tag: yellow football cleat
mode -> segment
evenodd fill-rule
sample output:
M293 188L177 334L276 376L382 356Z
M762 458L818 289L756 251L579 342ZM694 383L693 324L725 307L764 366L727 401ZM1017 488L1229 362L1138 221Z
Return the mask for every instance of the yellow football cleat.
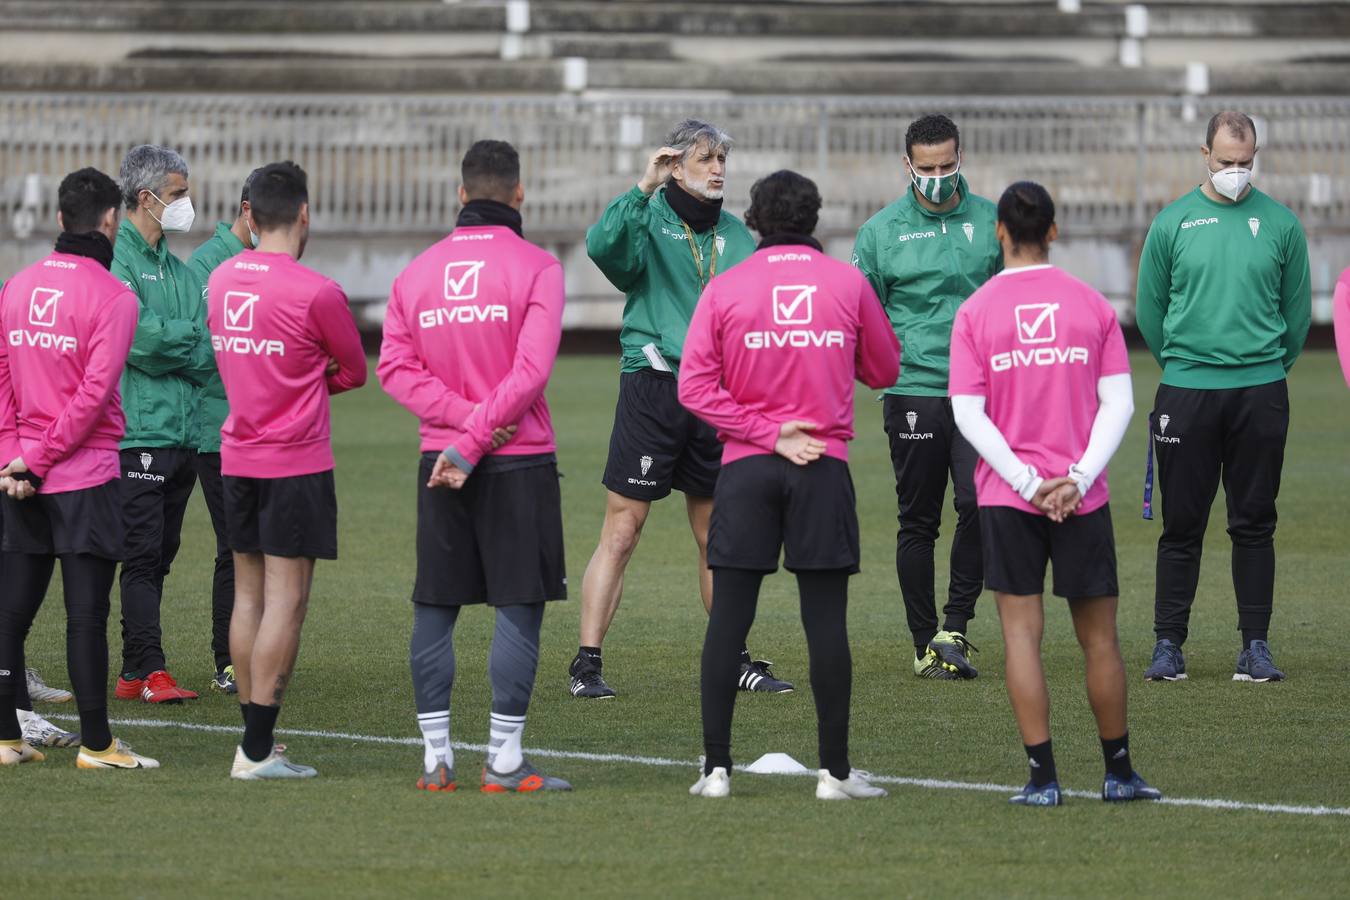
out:
M23 763L45 761L45 755L21 739L0 741L0 765L17 765Z
M77 767L83 769L152 769L161 767L157 760L137 754L126 744L119 739L114 738L113 743L103 751L94 751L86 746L82 746L76 759Z

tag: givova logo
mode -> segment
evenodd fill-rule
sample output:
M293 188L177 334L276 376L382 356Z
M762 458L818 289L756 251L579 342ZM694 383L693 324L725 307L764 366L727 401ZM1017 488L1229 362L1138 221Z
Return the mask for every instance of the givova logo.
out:
M509 311L507 306L499 304L442 307L424 310L417 315L420 328L426 329L449 323L471 324L477 322L505 322L509 320ZM480 291L480 276L486 265L486 260L458 260L447 263L444 273L444 298L447 303L460 304L477 299Z
M844 332L839 330L814 331L803 328L796 328L782 331L752 331L744 334L744 344L747 349L755 350L776 347L806 348L811 347L844 347ZM775 326L799 326L810 325L813 320L813 301L819 285L794 284L773 286L771 294L772 316Z
M213 350L218 353L230 353L259 356L285 355L285 346L282 341L273 339L255 339L247 334L255 328L255 311L261 299L259 294L242 291L228 291L224 298L223 323L225 331L239 334L211 335Z
M55 329L58 306L64 292L56 289L36 287L31 295L28 313L28 324L45 330L33 331L21 328L10 331L8 335L9 345L17 347L26 346L61 352L72 352L77 349L78 341L74 336L55 333L47 329Z
M1164 413L1157 416L1158 432L1153 436L1156 442L1168 444L1181 444L1181 438L1176 436L1167 436L1166 432L1171 420L1170 415Z
M917 428L919 417L916 411L906 411L905 420L909 430L908 432L898 431L896 437L902 440L930 440L934 439L934 434L930 432L920 432L916 430Z
M153 462L153 455L147 452L143 452L139 454L138 459L142 468L140 472L132 470L125 473L127 478L134 480L140 480L161 483L165 481L165 476L152 473L148 471Z
M657 482L646 478L654 462L653 458L649 455L642 455L639 460L640 473L641 477L630 477L626 479L628 484L647 487L657 487Z
M1207 217L1183 222L1180 226L1182 230L1186 230L1197 227L1213 224L1218 224L1220 220L1216 217Z

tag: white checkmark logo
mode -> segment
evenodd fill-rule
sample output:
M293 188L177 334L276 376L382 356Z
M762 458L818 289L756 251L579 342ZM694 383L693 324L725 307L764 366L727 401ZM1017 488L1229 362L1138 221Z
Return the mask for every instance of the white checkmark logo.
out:
M38 287L34 289L30 299L29 321L32 325L44 327L54 327L58 300L63 295L62 291Z
M775 324L788 325L809 324L812 319L812 297L818 287L814 285L781 285L773 287L773 311Z
M259 299L259 295L246 292L232 291L225 294L224 324L225 330L236 331L251 331L253 327L253 309Z
M460 261L448 263L445 270L445 300L450 301L461 301L477 298L479 283L479 273L485 265L485 260L475 261Z
M1056 338L1056 330L1054 314L1059 308L1059 304L1041 303L1015 306L1015 317L1020 343L1037 344L1053 342ZM1049 327L1044 327L1048 319Z

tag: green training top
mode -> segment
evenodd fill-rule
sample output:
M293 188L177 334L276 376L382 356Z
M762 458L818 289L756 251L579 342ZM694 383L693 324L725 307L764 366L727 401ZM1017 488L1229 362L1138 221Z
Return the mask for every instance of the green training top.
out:
M1249 387L1281 380L1300 354L1311 322L1311 290L1307 243L1302 227L1291 210L1254 188L1235 204L1212 201L1198 187L1163 209L1149 229L1140 262L1136 300L1137 324L1151 352L1163 368L1162 383L1181 388L1216 389Z
M209 379L202 389L198 411L197 431L199 443L198 450L203 453L220 453L221 431L229 410L221 378L217 371ZM197 248L189 259L187 265L200 280L202 301L202 314L205 315L207 282L212 272L222 263L244 250L244 244L232 233L230 223L217 223L214 235ZM206 329L205 318L199 324Z
M739 219L722 210L717 226L699 235L687 228L665 199L665 187L658 188L649 198L636 186L611 202L595 225L588 230L586 240L588 255L612 284L626 295L620 339L622 353L621 372L633 372L654 365L643 348L651 344L672 370L677 367L694 308L714 269L719 274L752 255L756 245L748 229Z
M972 293L1003 268L1003 255L995 234L997 209L990 200L971 194L963 176L958 176L959 204L942 214L930 211L917 200L912 186L898 199L869 219L858 231L852 261L864 273L883 304L902 349L901 375L888 394L943 397L948 394L950 342L956 310Z

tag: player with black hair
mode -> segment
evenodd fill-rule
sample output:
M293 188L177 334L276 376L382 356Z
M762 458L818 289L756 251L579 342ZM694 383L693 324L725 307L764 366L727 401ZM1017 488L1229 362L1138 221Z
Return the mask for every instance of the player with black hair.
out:
M138 305L134 294L109 273L118 232L119 189L110 177L86 168L65 178L58 189L61 230L54 253L18 273L0 291L0 325L8 340L0 343L0 479L4 513L4 590L0 592L0 765L39 761L44 757L23 739L15 701L23 676L24 641L46 594L56 561L60 560L67 621L67 662L80 718L82 745L75 764L84 769L157 768L157 761L137 754L111 734L107 711L108 648L106 631L116 566L123 553L118 443L126 428L118 386L136 330Z
M299 264L310 234L307 176L294 162L280 162L261 167L250 184L249 228L260 236L258 244L217 268L208 281L208 326L230 409L222 431L221 464L229 544L234 553L235 599L230 628L230 647L245 726L230 774L240 780L307 778L317 774L313 768L292 763L273 742L274 728L297 658L301 628L306 616L316 559L337 559L337 511L328 396L360 387L366 381L366 364L360 338L343 290L334 282Z
M961 171L963 161L958 127L945 115L933 114L914 120L906 130L904 168L910 184L904 195L871 218L858 232L852 262L866 275L880 299L903 346L906 360L898 381L885 392L883 415L896 482L899 527L896 554L897 573L915 653L912 668L917 677L945 680L977 677L966 632L981 591L982 569L977 507L973 479L977 455L954 425L947 389L951 324L961 302L1002 268L1002 251L995 236L995 211L993 203L972 193ZM952 483L957 518L950 556L950 582L940 630L936 611L934 553L948 480Z
M1156 453L1164 523L1157 550L1154 625L1156 642L1145 680L1165 682L1187 678L1183 649L1198 583L1203 540L1213 500L1222 481L1226 495L1233 584L1241 643L1232 680L1259 683L1284 680L1284 673L1275 666L1268 641L1274 594L1276 509L1289 422L1287 375L1301 352L1311 323L1311 287L1307 240L1294 213L1250 184L1259 144L1254 122L1242 112L1225 110L1210 118L1202 151L1207 176L1202 184L1164 209L1150 226L1140 261L1135 311L1141 335L1163 370L1152 413L1146 516L1151 518L1152 456Z
M1053 561L1053 592L1066 598L1086 664L1087 693L1096 720L1106 767L1101 796L1109 802L1162 797L1132 770L1126 714L1126 681L1116 628L1118 594L1115 545L1108 503L1106 465L1120 444L1134 409L1128 359L1115 311L1100 293L1048 263L1048 246L1057 236L1053 201L1041 185L1021 181L1006 189L998 204L997 234L1008 266L975 292L957 312L952 332L950 391L956 425L982 458L975 474L986 585L995 593L1006 649L1007 688L1029 763L1031 780L1010 802L1021 805L1056 806L1062 801L1050 739L1048 691L1041 663L1044 581L1047 564Z

